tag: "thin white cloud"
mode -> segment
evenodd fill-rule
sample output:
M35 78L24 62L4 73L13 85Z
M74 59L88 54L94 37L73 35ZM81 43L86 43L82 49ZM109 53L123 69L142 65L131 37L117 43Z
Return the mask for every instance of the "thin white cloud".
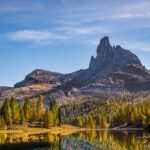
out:
M109 32L108 29L104 28L99 26L100 27L94 26L96 27L80 27L72 28L71 30L77 34L82 35L90 34L95 33L104 33Z
M115 36L119 32L126 34L129 32L128 29L132 29L139 28L147 26L149 27L149 22L147 18L150 17L150 1L142 1L136 0L133 2L128 0L126 1L113 1L107 2L107 5L104 5L106 1L97 1L97 3L93 2L85 4L81 3L81 5L74 5L74 7L68 7L72 5L68 5L67 10L64 6L66 5L59 5L56 7L49 9L50 5L44 6L44 8L38 13L44 13L41 15L36 15L25 17L17 18L17 21L24 20L26 18L31 19L27 22L31 22L38 23L35 21L41 22L47 24L51 23L57 26L51 27L50 31L45 31L44 32L42 28L41 31L31 30L25 30L9 33L8 36L11 40L26 41L43 42L48 41L65 40L69 38L73 41L79 38L79 41L91 43L93 45L97 45L97 40L92 40L95 39L102 34L101 33L108 35L110 33ZM141 50L149 51L149 47L147 43L145 47L142 43ZM43 8L42 4L37 4L36 8L41 8ZM135 48L136 44L133 45L135 46L130 48ZM124 20L125 22L121 21ZM62 1L64 0L59 0Z
M121 2L114 1L114 2L107 3L107 7L105 6L100 8L100 2L91 4L92 5L84 5L86 6L81 5L80 7L76 7L65 10L62 9L58 10L62 13L65 13L65 17L68 18L74 18L75 21L85 22L105 20L112 19L128 19L133 18L131 19L142 18L149 18L150 16L150 1L138 1L138 0L134 2L130 1L124 2L121 1ZM103 3L102 7L104 5ZM95 15L98 14L100 15ZM77 17L77 21L76 19Z
M20 30L22 31L12 32L7 34L7 37L12 40L21 41L26 41L41 42L52 41L61 40L65 40L69 37L63 35L52 33L48 31L44 31L28 30Z
M145 13L147 12L143 13L124 13L112 16L114 17L112 18L123 19L127 19L140 18L149 18L150 16L150 12Z
M76 25L76 26L71 25L69 26L62 26L51 28L49 32L49 30L39 30L41 31L35 30L22 30L14 32L7 33L6 36L8 39L18 41L30 41L43 43L41 42L46 42L59 41L57 40L63 41L76 38L81 39L84 37L91 36L97 34L103 34L111 32L107 29L103 27L93 26L92 27Z
M134 19L139 18L149 18L150 16L150 1L139 1L131 2L131 1L125 4L126 5L121 6L116 9L113 10L115 11L111 10L109 10L113 12L112 15L110 15L110 19L112 16L112 19L132 19L136 18Z
M82 36L87 35L98 33L108 33L110 32L109 28L108 28L101 26L90 26L74 25L63 25L61 26L53 29L57 31L61 31L65 33L66 33L66 34L71 36L78 35Z

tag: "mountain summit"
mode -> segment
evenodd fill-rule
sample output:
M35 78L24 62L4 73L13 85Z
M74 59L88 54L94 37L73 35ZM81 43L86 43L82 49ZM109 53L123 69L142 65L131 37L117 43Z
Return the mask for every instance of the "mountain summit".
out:
M100 68L110 66L117 68L115 69L119 69L124 66L129 64L133 64L137 65L142 66L141 62L140 61L136 55L132 53L128 50L123 49L121 46L111 46L110 41L108 37L109 36L104 36L106 37L102 38L97 48L97 54L96 58L92 57L91 59L90 66L90 68L102 69Z
M84 70L80 70L69 74L64 74L47 71L39 69L34 71L26 76L24 80L20 82L15 84L14 88L0 88L0 99L7 97L15 96L17 99L21 99L25 97L36 97L42 94L48 99L53 98L57 98L58 99L64 96L73 95L90 95L88 96L104 93L118 93L127 91L128 92L133 92L150 91L150 73L142 64L136 55L131 52L131 51L124 49L120 46L112 46L108 36L106 36L101 39L99 44L97 48L97 53L96 57L92 56L90 63L88 68Z
M67 83L67 87L69 84L69 86L76 87L80 89L81 93L91 93L89 94L105 92L115 93L123 91L130 91L134 92L143 91L149 91L150 89L150 73L142 64L138 57L130 51L125 49L118 45L116 46L112 46L111 44L108 36L106 36L101 39L99 44L97 48L97 53L96 57L92 56L90 61L89 68L86 69L82 71L74 77L71 81Z

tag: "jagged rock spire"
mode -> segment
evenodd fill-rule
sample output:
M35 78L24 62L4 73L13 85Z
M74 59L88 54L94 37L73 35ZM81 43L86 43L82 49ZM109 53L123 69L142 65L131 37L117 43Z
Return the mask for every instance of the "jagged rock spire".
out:
M90 64L90 68L92 67L97 68L101 68L103 66L107 67L106 66L108 65L117 66L117 68L120 68L128 64L134 64L142 66L141 62L140 61L137 56L128 50L123 49L121 46L111 46L110 41L108 36L106 36L101 39L99 44L97 48L97 54L96 58L92 57L91 60Z
M100 41L100 43L97 48L97 58L99 58L103 60L103 61L107 59L107 60L111 60L112 58L112 47L110 43L109 37L107 36L103 37Z
M100 46L106 46L104 47L110 46L110 41L108 36L103 37L100 41Z

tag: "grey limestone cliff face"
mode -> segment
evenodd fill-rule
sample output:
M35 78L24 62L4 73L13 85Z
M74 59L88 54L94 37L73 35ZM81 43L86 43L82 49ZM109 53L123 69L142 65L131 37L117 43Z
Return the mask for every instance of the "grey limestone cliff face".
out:
M130 51L125 49L120 46L111 46L109 38L106 36L101 39L99 44L97 48L97 53L96 57L91 56L91 60L88 68L83 71L69 82L67 85L71 85L82 89L86 89L88 91L92 91L92 93L95 91L101 92L100 91L108 92L106 91L114 91L114 92L127 90L131 91L131 90L135 91L150 90L149 79L150 81L150 73L142 64L138 57Z
M97 48L97 55L95 59L92 55L90 63L89 68L93 69L99 69L99 70L103 68L103 67L107 68L105 67L109 66L109 70L112 65L112 70L115 66L115 69L119 69L129 64L133 64L137 65L142 66L142 63L140 61L137 56L128 50L124 49L120 46L111 46L110 42L108 37L107 36L103 38L102 38Z

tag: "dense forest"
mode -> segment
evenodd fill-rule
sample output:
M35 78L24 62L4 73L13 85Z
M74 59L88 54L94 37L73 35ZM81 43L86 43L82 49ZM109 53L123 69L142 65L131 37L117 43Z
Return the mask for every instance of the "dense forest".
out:
M143 98L137 98L129 101L127 100L122 99L118 97L113 97L103 101L99 100L92 100L84 102L77 107L74 105L68 105L63 107L63 117L65 118L65 122L82 127L93 128L101 128L128 127L145 127L149 125L150 123L150 101L149 97Z
M53 126L56 126L61 124L61 116L59 106L57 102L58 101L52 101L49 107L45 108L44 106L43 99L44 101L43 96L39 96L38 100L32 100L29 98L27 98L25 99L23 104L21 104L17 103L16 99L13 97L9 100L7 97L4 102L0 107L0 129L10 129L14 126L21 125L32 127L36 127L37 126L49 128Z
M44 106L44 100L43 96L39 96L37 100L26 98L23 103L17 103L16 99L12 97L10 100L6 98L4 102L0 107L0 129L10 129L14 126L20 125L32 127L42 127L49 128L55 126L59 126L63 123L64 124L70 124L76 126L87 128L116 128L135 127L139 128L140 127L146 127L150 125L150 101L149 97L141 98L140 97L132 100L126 100L119 97L112 97L105 100L94 99L88 100L84 100L82 101L78 100L79 103L75 103L66 105L60 107L56 100L52 101L49 106Z

